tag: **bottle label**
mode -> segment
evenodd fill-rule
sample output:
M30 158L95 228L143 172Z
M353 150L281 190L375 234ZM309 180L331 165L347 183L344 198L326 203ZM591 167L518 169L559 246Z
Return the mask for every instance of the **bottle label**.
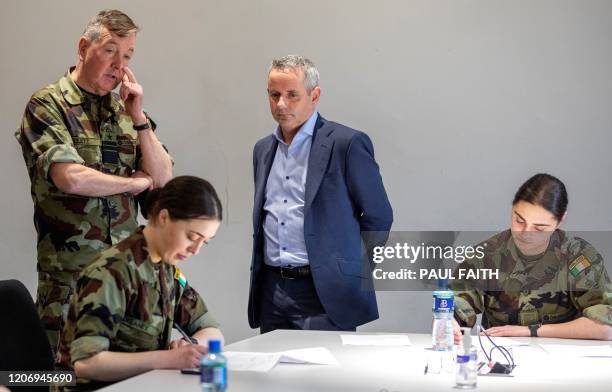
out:
M201 370L201 383L205 383L212 384L219 386L225 386L227 381L227 371L226 367L220 366L213 367L203 367Z
M434 300L433 309L434 312L451 313L454 311L454 296L434 296Z

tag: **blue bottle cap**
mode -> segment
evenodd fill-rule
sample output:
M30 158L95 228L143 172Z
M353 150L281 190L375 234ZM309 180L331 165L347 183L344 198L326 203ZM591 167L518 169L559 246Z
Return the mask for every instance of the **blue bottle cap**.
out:
M221 341L216 339L214 339L208 341L208 349L209 353L214 354L220 353L221 351Z

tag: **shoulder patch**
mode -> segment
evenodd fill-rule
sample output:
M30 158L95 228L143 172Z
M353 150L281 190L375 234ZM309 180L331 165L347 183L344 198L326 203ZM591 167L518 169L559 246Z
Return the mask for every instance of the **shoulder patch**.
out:
M175 271L174 278L178 281L182 288L183 287L184 288L187 282L185 275L182 272L180 268L176 267Z
M575 277L577 276L583 271L592 265L590 261L586 256L582 255L578 257L575 260L570 263L569 268L570 273Z

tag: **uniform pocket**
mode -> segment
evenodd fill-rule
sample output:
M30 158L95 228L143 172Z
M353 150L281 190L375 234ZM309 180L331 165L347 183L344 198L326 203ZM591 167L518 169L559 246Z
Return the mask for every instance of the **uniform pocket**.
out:
M145 323L141 320L126 316L121 323L117 332L115 344L120 350L130 352L147 351L159 349L159 340L163 326L163 322L156 323L153 321Z
M89 167L99 168L101 163L101 143L100 139L96 138L84 137L73 137L74 146L78 153L85 162L85 165Z
M130 169L133 171L137 169L136 154L137 148L137 144L135 140L127 137L120 137L118 141L118 150L119 158L121 165Z
M37 300L37 310L45 328L46 329L60 330L65 322L67 316L69 304L69 299L72 292L71 287L53 282L49 281L42 281L38 283Z

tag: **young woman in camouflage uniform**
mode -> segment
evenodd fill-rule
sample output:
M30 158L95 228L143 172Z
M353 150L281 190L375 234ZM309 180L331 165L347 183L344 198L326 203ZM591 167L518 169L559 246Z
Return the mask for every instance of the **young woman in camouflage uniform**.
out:
M483 314L482 323L488 335L495 336L531 336L612 340L612 293L602 257L588 242L580 238L571 236L559 229L566 216L568 198L564 184L558 179L548 174L537 174L524 183L516 193L512 206L511 228L494 236L481 244L485 249L485 256L481 260L471 259L460 268L499 269L499 279L484 281L466 280L455 284L455 340L460 340L459 325L474 326L478 312Z
M216 192L208 182L196 177L184 176L173 179L162 188L153 190L147 197L146 208L149 220L146 226L138 228L133 235L98 255L83 271L78 280L76 294L70 308L66 329L62 332L59 356L60 368L75 370L79 385L87 388L98 387L100 382L117 381L152 369L193 367L197 366L209 339L223 339L219 325L211 315L201 297L187 282L177 264L198 253L202 245L215 236L222 217L222 207ZM200 344L192 344L183 340L171 342L171 330L176 323Z

